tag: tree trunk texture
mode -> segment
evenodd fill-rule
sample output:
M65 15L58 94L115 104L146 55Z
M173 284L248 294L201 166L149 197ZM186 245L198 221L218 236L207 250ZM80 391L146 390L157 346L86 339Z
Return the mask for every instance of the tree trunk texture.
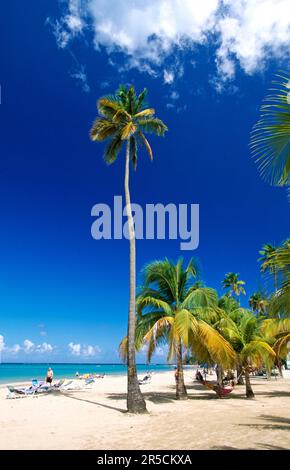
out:
M248 371L246 369L245 373L246 391L246 397L250 399L254 398L255 396L251 386L250 380L250 376Z
M221 388L223 385L223 368L218 364L217 363L216 368L217 383Z
M178 345L176 354L177 358L177 369L175 373L176 389L176 399L180 400L181 399L188 399L187 392L184 381L183 365L182 354L182 349L181 340Z
M127 387L127 410L131 413L146 413L146 404L139 386L136 367L135 352L135 339L136 317L136 262L135 239L135 234L131 206L129 186L129 166L130 162L129 141L128 139L126 151L125 179L124 183L126 206L127 211L128 227L130 239L130 286L129 303L128 326L128 367L127 376L128 380Z
M242 368L241 366L237 366L237 385L244 385L244 381L242 372Z

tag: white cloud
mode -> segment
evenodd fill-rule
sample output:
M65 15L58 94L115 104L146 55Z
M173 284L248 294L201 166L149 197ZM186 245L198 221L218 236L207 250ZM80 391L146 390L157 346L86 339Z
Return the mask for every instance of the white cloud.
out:
M34 343L28 339L25 339L23 343L24 347L24 351L25 353L29 353L33 351L34 349Z
M174 100L178 100L180 96L178 92L174 91L173 90L170 96L171 99Z
M83 0L67 0L67 9L65 15L61 19L54 22L48 17L47 22L51 25L57 44L59 48L65 48L73 38L77 36L82 33L85 23L83 17L85 11L82 6Z
M44 342L43 343L36 346L35 351L41 353L47 353L52 352L54 348L51 344Z
M36 345L31 341L28 339L26 339L23 343L23 348L24 352L28 354L30 353L34 353L34 352L43 354L52 352L54 349L54 347L50 344L46 342ZM19 352L20 350L20 348L19 347L17 351L14 352ZM17 346L19 345L15 345L14 347Z
M172 84L173 82L175 77L173 72L165 69L163 75L164 83L168 84Z
M89 93L90 92L90 88L88 84L87 77L85 70L85 67L82 65L80 65L78 69L75 71L71 73L71 77L76 79L80 84L82 89L85 93Z
M71 354L76 356L80 356L81 352L81 345L79 344L75 344L71 342L68 344L68 348L69 348Z
M282 59L289 58L290 30L290 0L146 0L128 0L124 1L108 0L66 0L67 6L62 18L53 22L49 19L59 47L65 48L71 40L83 34L85 28L92 28L95 48L105 47L108 53L119 51L127 54L127 67L136 67L153 75L167 57L174 51L191 50L191 61L196 63L195 46L200 45L212 46L212 52L220 78L225 81L234 77L237 64L249 75L265 66L270 58ZM176 74L166 76L164 71L164 82L172 83Z
M96 345L95 346L89 345L81 345L80 343L76 343L70 342L68 345L69 350L72 355L79 356L90 357L95 356L101 352L100 346Z
M5 346L4 337L3 335L0 335L0 353L4 350Z
M84 346L82 350L82 354L87 357L92 356L94 356L101 352L101 349L96 345L97 346L87 345L89 346Z
M40 336L46 336L47 334L47 332L43 330L44 331L41 331L39 332Z
M22 348L21 347L19 344L15 344L14 346L9 349L9 352L13 354L18 354Z

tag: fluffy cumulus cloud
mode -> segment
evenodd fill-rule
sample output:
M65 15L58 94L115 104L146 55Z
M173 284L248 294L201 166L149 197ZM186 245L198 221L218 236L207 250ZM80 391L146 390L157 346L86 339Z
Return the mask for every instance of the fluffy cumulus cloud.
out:
M8 354L17 355L17 354L22 352L26 354L40 353L41 354L51 353L56 348L50 344L46 342L44 342L40 344L34 344L31 340L27 339L25 339L21 345L19 344L15 344L12 346L5 345L4 338L1 334L0 337L0 353L3 351Z
M27 353L29 353L33 351L34 349L34 343L28 339L27 339L25 340L24 340L23 344L24 348L24 352Z
M25 353L39 353L43 354L52 352L54 349L54 347L50 344L46 342L44 342L40 344L36 344L36 345L31 341L28 339L26 339L23 343L23 349Z
M237 64L249 75L264 67L270 58L282 59L289 58L290 30L290 0L146 0L128 0L124 1L108 0L67 0L60 5L67 4L62 17L56 20L49 19L59 47L64 48L75 38L83 35L86 30L92 31L94 48L105 47L108 53L120 51L127 55L126 67L138 67L154 76L157 67L161 67L164 83L171 84L176 76L173 71L162 68L163 62L174 50L191 50L192 58L198 45L211 45L219 76L222 80L233 79Z
M94 346L90 345L81 345L80 343L76 343L70 342L68 345L69 352L74 356L92 357L98 355L101 351L100 347L97 345Z

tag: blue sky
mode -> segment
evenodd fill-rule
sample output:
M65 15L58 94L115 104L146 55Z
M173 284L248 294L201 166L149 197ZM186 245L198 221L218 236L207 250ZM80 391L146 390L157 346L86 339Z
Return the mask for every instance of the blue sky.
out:
M289 64L290 22L289 3L285 1L232 2L226 1L186 2L163 0L159 2L131 2L130 15L123 2L96 0L14 2L3 7L1 33L1 95L1 131L0 208L2 227L0 234L0 345L3 360L20 361L73 361L118 362L117 347L126 330L128 291L128 244L127 240L97 241L91 237L91 207L98 202L112 204L114 195L123 194L124 155L110 168L102 160L102 146L89 142L88 133L96 112L96 100L101 95L114 92L120 83L134 84L138 90L149 88L148 101L168 126L169 131L164 139L151 138L155 159L152 164L145 153L140 153L137 171L131 177L132 200L139 203L198 203L200 207L200 246L193 252L180 252L178 240L138 241L137 246L137 269L152 259L195 255L201 261L204 282L221 292L221 282L226 272L235 270L246 282L247 297L260 286L270 289L270 283L261 278L257 261L259 249L264 242L279 243L289 236L289 204L284 190L270 187L260 179L256 167L249 154L249 133L258 116L259 107L275 72ZM155 360L165 361L164 351L160 350Z

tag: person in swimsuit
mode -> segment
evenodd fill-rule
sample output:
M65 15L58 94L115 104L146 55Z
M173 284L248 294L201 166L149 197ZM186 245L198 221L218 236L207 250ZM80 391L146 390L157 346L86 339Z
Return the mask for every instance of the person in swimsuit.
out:
M46 383L49 383L50 385L52 384L53 376L53 372L51 368L48 368L48 370L46 376Z

